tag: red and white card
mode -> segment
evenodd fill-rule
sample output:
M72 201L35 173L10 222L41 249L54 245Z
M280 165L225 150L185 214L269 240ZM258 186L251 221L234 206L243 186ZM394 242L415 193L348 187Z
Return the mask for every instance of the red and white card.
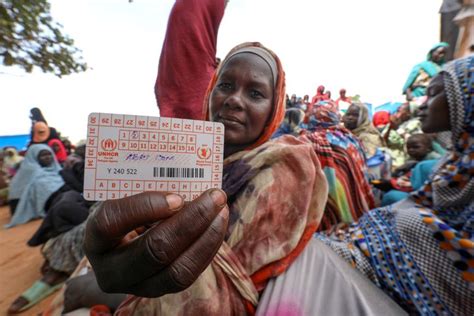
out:
M179 194L187 201L193 200L206 190L212 188L221 188L224 150L224 127L222 123L171 118L140 116L104 113L90 113L88 120L88 134L86 152L84 194L85 199L95 201L117 199L147 191L156 191L171 192Z

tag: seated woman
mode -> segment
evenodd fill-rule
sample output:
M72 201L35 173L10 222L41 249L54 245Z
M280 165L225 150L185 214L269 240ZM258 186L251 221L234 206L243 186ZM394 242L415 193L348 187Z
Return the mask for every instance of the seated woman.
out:
M119 308L119 313L128 314L136 313L173 315L185 312L192 314L203 312L219 315L239 314L254 310L258 302L258 292L264 288L268 279L282 273L300 253L319 225L327 197L327 183L311 144L286 135L273 142L267 142L282 120L284 111L284 74L278 56L258 43L248 43L235 47L223 61L211 82L206 101L209 105L209 119L225 124L225 160L223 187L228 199L219 189L206 192L189 204L184 204L179 196L157 192L142 194L119 200L108 201L88 220L84 248L93 267L100 285L105 291L134 294ZM154 226L125 246L117 248L117 241L136 228L162 219L161 224ZM105 219L113 213L115 219L113 224ZM113 260L117 264L110 265L107 260ZM131 253L140 254L140 260Z
M454 147L442 160L423 187L408 198L395 204L369 212L343 234L328 236L318 233L317 238L323 241L374 282L410 313L423 314L474 315L474 273L472 268L474 244L473 226L474 220L474 156L473 152L474 132L474 56L450 62L431 82L427 89L428 101L419 109L423 132L431 133L451 130Z
M20 165L24 158L20 155L18 153L16 149L12 147L8 147L4 149L4 154L5 152L4 158L3 171L5 172L9 179L13 177L16 173L20 166Z
M333 225L340 223L351 223L356 220L365 212L374 207L374 198L368 180L367 168L364 151L358 139L347 129L341 126L338 108L334 101L324 101L313 108L313 113L310 117L307 131L304 131L300 139L311 142L320 162L329 185L329 195L322 221L319 230L329 229Z
M366 105L360 102L356 102L351 105L348 109L343 118L343 122L345 127L350 130L353 134L357 136L362 143L364 147L367 158L372 157L376 152L377 148L385 146L385 142L381 136L379 132L373 125L369 117L368 109Z
M60 190L59 194L52 194L56 197L49 199L46 215L41 224L28 242L29 247L43 245L41 252L45 259L41 269L42 277L12 303L9 309L10 313L22 312L38 303L59 288L63 282L74 270L79 261L83 256L83 251L75 248L81 248L82 238L75 233L79 231L83 232L83 228L76 228L86 220L89 214L89 209L94 202L85 201L82 195L84 175L84 160L80 160L70 167L62 169L60 173L65 183Z
M403 93L406 97L407 101L410 101L417 97L426 96L426 88L428 85L430 80L440 71L441 67L445 62L446 51L449 46L447 43L441 42L432 47L428 53L426 60L414 66L409 75L403 89Z
M13 216L9 224L6 225L7 228L22 224L36 218L41 218L45 216L45 210L48 206L48 201L51 201L55 194L59 192L65 183L59 172L61 168L55 158L52 150L49 146L41 144L37 144L29 147L29 148L19 170L13 178L10 184L8 200L11 212Z
M385 192L382 201L382 206L389 205L408 197L408 193L419 189L427 179L440 156L433 152L432 138L426 134L416 134L409 137L407 141L407 152L409 156L409 160L402 166L397 168L392 175L391 180L377 179L371 182L375 187Z

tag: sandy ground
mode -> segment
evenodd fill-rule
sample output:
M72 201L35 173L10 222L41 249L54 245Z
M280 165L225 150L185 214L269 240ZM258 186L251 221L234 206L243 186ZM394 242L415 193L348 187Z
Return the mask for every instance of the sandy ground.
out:
M8 207L0 207L0 315L7 315L6 311L15 298L32 285L41 275L39 271L43 261L40 251L40 247L30 247L26 245L27 241L37 229L42 221L38 220L6 230L3 225L9 222L10 216ZM37 305L19 315L38 315L47 306L54 296L53 294Z

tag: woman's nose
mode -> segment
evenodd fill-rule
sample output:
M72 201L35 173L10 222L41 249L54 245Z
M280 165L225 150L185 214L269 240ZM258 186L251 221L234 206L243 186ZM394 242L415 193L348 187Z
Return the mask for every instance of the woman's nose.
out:
M235 110L241 110L245 107L244 106L242 98L242 93L238 90L233 92L226 98L224 105L229 108Z

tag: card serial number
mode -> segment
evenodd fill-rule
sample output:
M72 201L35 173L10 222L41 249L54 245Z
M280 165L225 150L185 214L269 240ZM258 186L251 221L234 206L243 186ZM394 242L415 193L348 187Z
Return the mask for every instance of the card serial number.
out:
M107 168L108 174L121 175L137 175L137 169L129 168Z

